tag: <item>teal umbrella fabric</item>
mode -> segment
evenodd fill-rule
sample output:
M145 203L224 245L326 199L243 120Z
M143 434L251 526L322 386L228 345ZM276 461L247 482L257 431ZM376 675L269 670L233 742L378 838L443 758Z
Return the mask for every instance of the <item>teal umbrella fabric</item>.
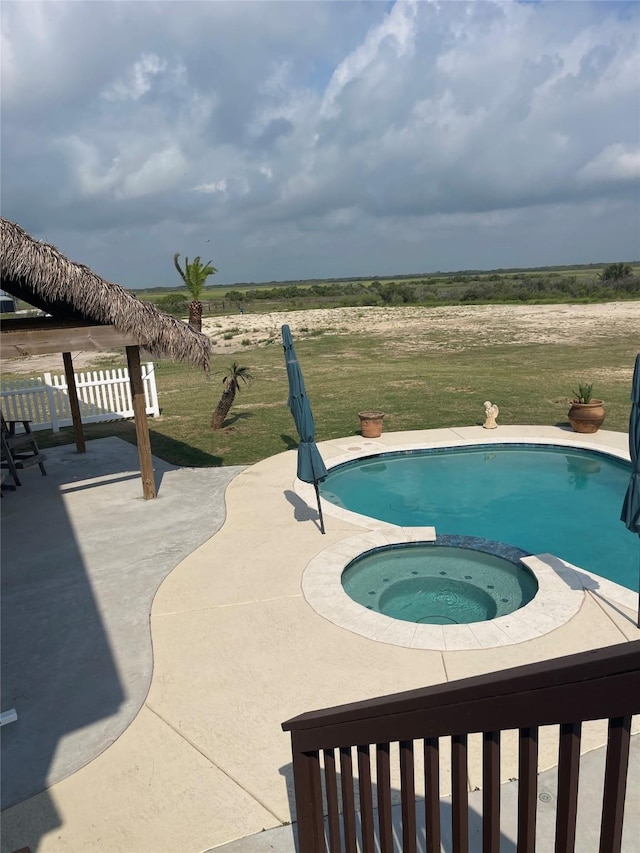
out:
M640 352L636 357L634 372L632 381L631 400L632 404L629 423L629 450L631 459L632 471L626 494L624 500L621 515L621 519L628 529L640 536ZM640 604L639 602L638 621L638 627L640 627Z
M299 363L297 359L289 325L282 325L282 337L289 387L288 405L292 414L300 439L298 448L297 469L297 477L304 482L313 483L317 499L321 533L325 533L323 518L321 508L318 483L326 477L328 472L315 442L315 424Z

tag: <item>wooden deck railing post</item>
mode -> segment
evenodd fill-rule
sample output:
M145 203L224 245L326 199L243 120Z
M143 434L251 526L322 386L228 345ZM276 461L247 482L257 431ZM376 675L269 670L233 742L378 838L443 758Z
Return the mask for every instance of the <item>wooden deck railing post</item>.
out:
M362 837L362 853L375 853L376 848L375 841L373 806L370 753L369 744L357 746L358 764L359 794Z
M500 731L493 731L483 733L483 774L482 847L483 853L500 853Z
M327 805L329 847L330 853L340 853L341 849L339 813L339 806L337 788L337 780L335 754L335 749L326 749L323 754L324 759L325 786Z
M518 853L535 853L536 822L537 806L537 772L538 750L538 731L537 727L520 728L519 737L519 768L518 791L518 821L517 844Z
M440 794L439 738L424 738L424 745L425 806L426 840L426 853L440 853L441 847Z
M393 853L394 849L390 777L390 743L377 743L376 748L376 770L377 792L378 821L381 853Z
M347 853L357 853L356 815L354 791L353 764L351 747L340 747L340 754L341 790L342 796L343 818L344 848Z
M559 758L558 767L558 788L556 822L555 853L574 853L575 845L579 773L581 733L581 722L561 724L560 731Z
M622 832L630 742L631 716L609 719L608 739L605 772L600 844L600 853L620 853L622 840Z
M451 749L452 795L452 845L453 853L468 853L469 845L468 796L467 753L467 734L457 734L452 737Z
M319 764L319 754L315 752L305 753L295 749L295 733L292 733L292 759L299 847L302 853L314 853L325 849L321 782Z
M403 853L416 853L416 828L415 795L414 753L412 741L400 741L399 746L400 772L401 800Z

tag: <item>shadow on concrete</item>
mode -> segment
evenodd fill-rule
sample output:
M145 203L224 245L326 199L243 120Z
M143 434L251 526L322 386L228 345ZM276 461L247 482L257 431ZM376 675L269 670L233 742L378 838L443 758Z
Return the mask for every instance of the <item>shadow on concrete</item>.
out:
M295 520L300 522L307 521L314 521L320 531L319 515L318 510L311 507L294 492L290 490L285 490L284 495L286 499L292 506L294 510L294 516Z
M595 591L595 588L590 588L589 590L594 597L600 601L607 607L614 611L627 622L634 627L637 627L637 617L631 617L628 612L618 606L614 600L611 600L600 594Z
M101 723L117 712L124 700L124 693L103 621L65 505L57 469L47 461L48 477L40 477L36 468L24 473L22 486L2 498L2 709L15 708L19 719L2 729L2 806L3 810L47 788L51 783L51 771L60 742L67 738L72 751L81 747L73 742L73 732ZM56 809L48 796L42 798L44 832L49 832L60 824ZM96 489L100 483L84 483L84 489ZM62 769L54 768L54 779Z
M289 807L293 822L286 836L290 847L272 845L270 849L279 850L294 849L301 853L298 843L292 767L289 763L280 769L281 775L285 778L289 800ZM452 825L452 812L451 797L440 799L440 815L441 849L442 853L453 853ZM479 853L482 849L482 814L473 807L472 801L475 795L469 794L470 800L468 812L469 834L469 853ZM392 788L391 792L394 851L403 852L402 818L399 789ZM416 797L415 809L416 819L416 853L426 853L425 800L421 797ZM500 853L516 853L516 844L507 836L501 833L500 838ZM357 810L356 818L357 848L362 851L362 831L361 814ZM380 850L378 811L374 808L375 849ZM341 774L336 772L339 807L341 813ZM353 778L353 784L356 806L358 808L359 791L357 778ZM377 801L377 785L372 781L372 794L374 806ZM341 849L345 849L341 814L340 821ZM258 853L260 847L244 848L248 851ZM328 824L325 818L325 835L328 839ZM231 845L224 850L231 852Z
M580 760L580 784L577 806L576 851L595 850L599 849L603 800L603 785L607 747L601 747L582 754ZM535 849L545 853L555 848L558 795L558 767L553 767L537 773L536 838ZM637 805L640 794L640 735L636 734L631 737L629 762L626 777L626 799L621 844L621 853L636 853L639 824ZM289 853L300 850L297 843L297 827L294 823L217 848L224 853L253 853ZM519 782L516 778L500 785L500 853L517 853L519 801ZM482 853L482 791L477 789L468 793L469 853ZM440 799L441 853L452 853L452 808L450 796ZM391 789L394 853L403 853L400 791ZM424 798L416 800L417 850L425 853L425 827ZM292 820L296 816L292 766L290 762L279 770L286 782ZM358 850L362 850L360 814L357 818ZM359 801L358 780L353 781L356 809ZM376 812L374 818L376 834L376 850L380 850ZM377 801L377 786L372 783L373 803ZM337 780L339 799L341 782L338 771ZM325 834L328 838L327 823L325 819Z
M64 491L65 494L93 489L107 482L111 484L128 482L140 480L140 474L128 474L121 476L115 476L102 479L79 483L78 485L73 485L65 486ZM159 487L159 479L154 473L154 478L157 490Z
M59 826L59 817L46 789L85 765L112 744L136 716L148 693L153 666L149 618L153 597L161 581L184 558L218 530L225 519L224 492L227 484L242 468L181 469L154 458L157 499L143 500L136 447L116 437L87 442L87 454L78 454L72 445L47 449L46 478L35 468L24 472L23 485L2 497L2 710L16 708L18 720L2 728L2 794L4 851L28 845L35 850L41 837ZM38 793L37 825L24 826L19 803Z

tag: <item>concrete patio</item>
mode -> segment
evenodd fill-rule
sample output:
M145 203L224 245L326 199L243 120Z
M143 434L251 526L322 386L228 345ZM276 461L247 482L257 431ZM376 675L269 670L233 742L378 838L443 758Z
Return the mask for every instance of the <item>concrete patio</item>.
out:
M561 626L510 645L459 650L405 648L371 640L323 619L308 605L301 591L302 572L322 550L377 527L327 509L325 537L320 534L313 505L295 484L296 454L290 450L245 469L179 469L155 459L159 499L142 501L134 448L114 438L89 443L89 454L80 458L70 446L47 451L48 478L26 471L22 488L3 497L4 709L16 706L19 720L3 729L3 789L8 807L3 814L2 852L30 846L32 851L123 851L141 853L207 850L241 838L229 850L293 849L286 829L251 840L247 836L288 823L294 817L289 740L279 727L283 720L309 710L446 681L640 638L635 622L636 596L611 584L588 583L576 614ZM546 440L574 445L586 443L625 456L627 436L606 431L583 437L556 427L501 427L492 434L477 427L385 434L377 440L351 436L320 444L325 461L402 446L513 440ZM596 749L605 741L602 724L585 726L584 749ZM541 740L541 770L555 765L556 739ZM516 776L515 757L506 740L503 780ZM470 791L479 784L479 764L472 759L468 774ZM636 812L633 823L637 838L640 822Z

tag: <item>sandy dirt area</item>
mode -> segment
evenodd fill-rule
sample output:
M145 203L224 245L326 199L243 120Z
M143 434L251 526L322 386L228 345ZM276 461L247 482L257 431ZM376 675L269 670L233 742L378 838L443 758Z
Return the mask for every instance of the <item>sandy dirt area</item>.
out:
M410 337L427 336L440 346L455 346L455 340L468 340L471 335L479 342L504 343L571 343L580 340L586 331L601 331L606 335L640 332L640 301L583 305L499 305L436 307L343 308L235 316L205 320L204 330L212 340L214 351L232 351L243 348L241 341L247 339L254 345L273 339L279 340L281 326L288 323L297 340L322 331L326 334L368 333L384 337ZM235 332L232 339L224 341L224 333Z
M296 340L322 333L326 335L370 334L391 339L409 349L417 339L425 346L437 349L459 349L467 345L471 336L476 344L539 343L575 343L587 332L604 337L637 335L640 344L640 301L582 305L501 305L434 307L355 307L261 314L248 313L204 319L203 330L211 339L213 353L235 353L280 340L280 329L283 324L289 325ZM3 372L37 375L45 371L62 372L62 359L60 355L44 355L1 361L0 366ZM110 353L74 352L74 364L78 370L86 369Z

